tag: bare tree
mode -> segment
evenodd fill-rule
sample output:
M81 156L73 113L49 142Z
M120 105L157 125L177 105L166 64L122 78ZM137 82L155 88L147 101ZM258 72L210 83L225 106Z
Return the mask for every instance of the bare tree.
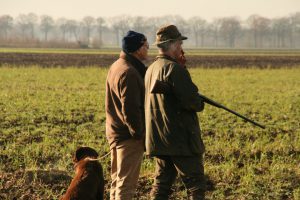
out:
M64 43L66 41L66 37L68 26L67 21L69 21L65 18L59 18L57 21L57 25L62 34L62 39Z
M222 19L221 24L220 30L222 34L222 35L227 42L228 46L232 48L235 47L235 43L237 38L240 34L241 28L240 20L235 17L227 17Z
M288 18L287 17L283 17L281 18L277 18L272 21L272 29L275 36L275 46L280 48L282 47L286 47L286 45L285 41L287 37L289 29L290 29L290 22Z
M184 35L188 35L188 34L190 30L189 24L188 24L187 20L186 20L182 17L178 15L174 15L176 16L173 16L173 20L175 25L179 28L180 32Z
M119 46L119 39L120 35L123 36L127 33L126 32L130 29L130 17L125 15L120 15L122 16L118 16L111 19L112 27L115 32L116 40L117 45Z
M28 13L30 14L20 14L17 18L17 23L19 27L21 30L23 40L26 40L24 39L29 37L28 36L33 40L35 36L34 35L34 27L35 27L38 20L38 19L37 15L33 13Z
M250 27L250 29L253 33L254 46L255 48L257 47L258 39L258 23L260 16L256 15L251 15L247 20L248 23Z
M199 44L199 37L200 35L201 43L201 47L205 46L204 45L204 41L205 35L208 31L208 26L207 21L199 17L193 17L189 20L191 28L194 34L196 45L198 48Z
M131 17L129 16L124 16L126 15L122 16L121 16L120 20L118 22L121 33L121 36L123 36L129 31L131 27L130 26Z
M148 27L149 32L148 30L148 36L149 38L148 39L150 44L153 44L155 41L156 36L156 32L158 29L162 24L161 18L157 17L151 17L147 19L146 22L149 28Z
M296 38L298 33L299 35L300 31L300 12L298 12L293 14L289 17L290 25L290 29L289 33L290 33L289 35L290 47L295 48L297 44L296 45L297 41Z
M21 36L23 40L24 42L26 38L26 31L27 33L29 29L27 17L25 14L20 14L17 18L17 22L19 29L20 27L21 32Z
M138 17L132 17L131 20L133 30L139 32L144 33L147 28L148 28L147 25L148 27L146 20L146 18L141 16L136 16Z
M268 35L268 34L270 30L271 20L267 18L263 17L260 17L258 20L258 27L257 25L258 31L258 35L259 39L258 44L259 47L263 47L263 42Z
M215 18L217 19L214 19L212 23L209 25L209 29L213 38L215 48L216 47L220 46L219 45L219 37L220 33L221 23L222 22L220 18Z
M83 18L82 22L84 29L85 27L86 33L87 45L89 45L90 41L90 36L93 29L93 26L95 22L95 19L94 18L90 16L87 16Z
M40 27L41 29L44 33L44 40L47 41L48 37L48 35L49 31L53 28L54 22L53 18L52 17L47 15L43 15L42 17L41 15L41 20Z
M207 46L210 47L216 47L223 46L227 47L258 48L284 48L288 47L293 48L300 48L300 11L280 18L273 18L269 19L258 15L251 15L246 21L241 21L236 17L217 18L210 23L198 16L196 16L187 20L178 15L169 15L157 17L152 17L132 16L122 15L107 19L101 17L95 18L88 16L79 21L63 18L54 21L51 16L46 16L38 17L35 13L21 14L15 19L8 15L0 15L0 34L1 44L5 45L14 40L14 44L9 45L18 44L19 39L24 40L20 44L24 46L34 46L39 45L33 41L42 35L42 41L48 41L50 34L59 33L58 37L51 39L54 41L53 45L59 44L59 42L78 43L81 48L87 48L89 43L97 47L101 47L105 42L107 45L114 44L119 45L121 37L129 30L134 30L145 34L150 44L154 43L156 36L156 32L161 25L172 24L177 26L181 33L189 38L185 45L201 47ZM39 21L39 29L37 29L37 21Z
M109 21L111 21L112 27L111 25L113 32L114 30L115 36L115 40L118 47L120 44L119 39L120 31L118 22L116 18L113 18Z
M104 27L105 23L105 22L104 18L100 17L99 16L96 20L96 26L98 34L100 46L101 46L103 42L102 37Z
M66 25L66 29L69 34L69 35L70 38L74 37L77 43L79 40L79 35L80 29L77 21L73 20L67 20Z
M11 16L7 15L2 15L4 16L0 16L0 28L1 32L4 34L4 38L6 41L8 37L8 33L13 27L13 18Z
M172 15L166 15L164 16L158 17L157 19L158 27L160 27L164 25L171 24L175 24L176 17L175 17Z
M264 36L267 32L269 30L270 20L266 18L262 17L258 15L251 15L247 20L247 22L249 25L251 31L253 35L253 40L254 48L261 47L262 47L263 40L262 40Z
M35 27L38 20L38 16L37 15L33 13L29 13L26 18L27 18L27 21L28 27L30 31L31 39L34 39L35 36L34 31L35 33L34 28Z

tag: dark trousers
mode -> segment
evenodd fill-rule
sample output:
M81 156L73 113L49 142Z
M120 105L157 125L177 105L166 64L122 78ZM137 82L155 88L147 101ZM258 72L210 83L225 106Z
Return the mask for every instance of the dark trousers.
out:
M206 184L204 174L203 159L203 155L198 155L196 156L156 156L156 169L155 180L152 188L151 195L154 200L167 200L172 192L171 187L175 180L178 173L181 178L187 190L188 199L193 200L200 200L204 199Z

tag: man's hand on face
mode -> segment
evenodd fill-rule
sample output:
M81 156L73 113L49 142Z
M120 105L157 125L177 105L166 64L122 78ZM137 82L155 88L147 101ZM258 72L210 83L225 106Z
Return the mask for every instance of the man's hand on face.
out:
M184 56L184 52L185 51L181 50L181 54L178 58L177 62L185 67L186 61L187 61L185 55Z

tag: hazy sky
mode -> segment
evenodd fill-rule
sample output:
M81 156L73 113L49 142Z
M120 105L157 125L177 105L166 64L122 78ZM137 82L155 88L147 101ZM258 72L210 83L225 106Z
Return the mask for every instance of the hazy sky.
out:
M172 14L173 15L180 15L186 18L194 16L199 16L209 20L217 17L236 16L240 16L243 20L252 14L258 14L267 17L276 17L285 16L295 12L300 11L300 0L180 0L105 0L107 1L101 0L0 0L0 15L9 14L15 17L21 13L26 14L30 12L33 12L39 15L45 14L50 15L56 18L61 17L80 19L88 15L96 17L110 17L124 14L134 16L160 16Z

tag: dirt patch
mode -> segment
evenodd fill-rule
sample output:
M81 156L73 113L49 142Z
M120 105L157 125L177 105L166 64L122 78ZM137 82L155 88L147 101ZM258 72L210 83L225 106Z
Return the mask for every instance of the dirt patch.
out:
M36 65L44 67L63 67L72 66L79 67L94 66L105 67L109 66L118 58L118 54L71 54L49 53L0 53L0 66L10 65L17 66L29 66ZM250 55L225 55L227 56L219 55L187 55L187 66L190 67L218 68L229 67L233 67L246 68L250 67L267 68L292 67L300 65L300 56L274 56L266 55L268 56ZM155 59L155 55L151 55L147 64L148 65Z
M300 56L270 56L246 55L240 56L242 55L233 56L235 55L232 55L228 56L187 56L188 63L187 64L188 66L193 67L217 68L228 67L249 68L249 67L268 68L269 68L292 67L300 65Z
M27 66L38 65L44 67L56 67L75 66L79 67L84 66L100 66L98 67L108 66L112 64L114 60L118 59L118 55L90 54L67 54L45 53L0 53L0 65L6 65Z

